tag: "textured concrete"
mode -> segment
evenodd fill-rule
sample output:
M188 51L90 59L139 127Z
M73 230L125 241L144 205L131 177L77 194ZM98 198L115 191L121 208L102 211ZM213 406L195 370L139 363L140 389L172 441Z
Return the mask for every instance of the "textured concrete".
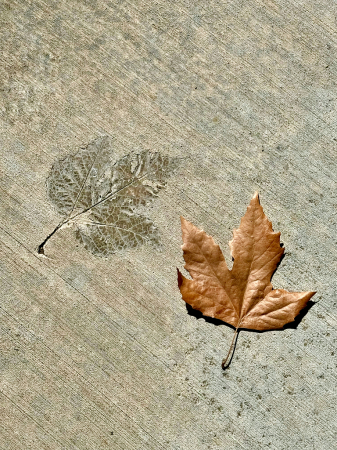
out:
M155 1L145 0L0 0L0 185L1 395L0 448L4 450L140 450L269 449L330 450L336 447L336 302L337 5L330 0ZM176 284L176 266L182 267L180 214L213 235L230 261L228 242L255 190L258 190L266 213L285 246L287 253L273 279L273 286L290 290L316 290L315 303L296 329L263 333L241 332L232 366L224 373L220 363L228 350L233 330L224 325L220 326L188 314ZM35 250L61 219L47 197L45 182L54 161L105 134L114 137L116 160L130 151L155 150L174 157L185 156L178 171L147 212L161 230L163 246L161 251L146 245L104 258L94 256L78 243L71 230L61 230L46 244L45 257Z

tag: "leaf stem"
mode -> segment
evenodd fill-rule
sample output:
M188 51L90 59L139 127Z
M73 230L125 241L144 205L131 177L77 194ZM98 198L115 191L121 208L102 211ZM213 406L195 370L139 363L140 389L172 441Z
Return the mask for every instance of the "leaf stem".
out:
M232 360L234 354L239 331L237 327L233 336L233 337L230 348L227 355L223 360L222 363L222 369L225 370L228 368ZM227 362L228 360L228 364Z
M44 247L47 242L62 226L70 220L68 219L64 221L61 221L56 227L45 239L38 247L38 253L44 255Z

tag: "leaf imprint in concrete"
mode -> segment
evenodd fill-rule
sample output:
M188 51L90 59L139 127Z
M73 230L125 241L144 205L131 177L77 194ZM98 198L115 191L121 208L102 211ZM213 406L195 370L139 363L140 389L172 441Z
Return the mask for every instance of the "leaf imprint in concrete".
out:
M97 255L106 256L122 249L138 246L145 243L150 243L156 247L160 246L160 235L158 229L150 218L143 215L138 208L147 204L155 198L161 188L165 186L165 179L172 174L178 166L180 158L171 158L158 152L143 151L139 153L131 153L114 162L114 153L111 139L106 135L93 141L73 155L69 155L59 160L53 165L47 181L47 187L49 198L63 218L57 226L38 247L38 252L44 255L44 248L47 242L57 231L67 226L72 226L76 232L76 237L88 250Z
M213 238L181 217L185 268L191 274L192 280L186 278L178 271L178 283L183 300L194 309L199 311L206 316L221 320L234 327L235 331L228 355L222 362L222 368L227 368L232 358L238 334L238 329L247 329L263 331L283 328L286 324L293 322L295 318L306 305L315 292L289 292L283 289L273 289L271 282L271 277L282 257L284 250L280 245L280 233L273 231L271 223L264 213L259 201L259 197L256 192L241 220L240 227L234 231L233 239L230 243L231 253L234 260L232 270L229 270L220 247L214 242Z

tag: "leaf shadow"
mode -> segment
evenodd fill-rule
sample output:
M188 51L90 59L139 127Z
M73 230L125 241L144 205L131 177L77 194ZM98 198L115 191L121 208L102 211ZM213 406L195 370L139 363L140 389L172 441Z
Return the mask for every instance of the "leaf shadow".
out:
M293 321L287 324L281 329L269 330L255 330L244 328L240 328L240 330L257 333L264 333L270 331L281 331L287 329L296 329L302 320L313 306L317 303L309 300L307 304L300 312ZM203 318L206 322L211 323L216 326L227 326L235 331L235 327L219 319L218 319L203 315L200 311L193 309L190 305L186 303L187 313L191 316L195 317L197 320Z
M235 327L219 319L218 319L203 315L203 313L198 310L193 309L193 307L187 303L185 303L187 311L190 316L196 317L196 319L200 319L203 318L206 322L211 323L216 326L225 325L226 325L235 330Z
M314 301L309 300L307 304L300 312L295 318L294 321L287 324L283 327L283 331L285 329L297 329L298 326L302 320L306 315L309 311L317 302L312 302Z
M235 340L230 349L230 357L227 362L227 358L223 360L222 369L225 370L229 368L233 359L237 344L239 333L241 331L245 331L259 333L264 333L268 331L282 331L286 329L297 329L299 324L306 315L311 308L317 303L309 300L307 304L300 312L296 317L293 322L286 324L282 329L270 330L255 330L244 328L238 329L236 335ZM190 305L186 303L186 307L187 311L190 316L196 317L197 320L203 318L206 322L211 323L216 326L224 325L229 327L236 331L235 327L227 323L215 318L204 316L200 311L193 309Z

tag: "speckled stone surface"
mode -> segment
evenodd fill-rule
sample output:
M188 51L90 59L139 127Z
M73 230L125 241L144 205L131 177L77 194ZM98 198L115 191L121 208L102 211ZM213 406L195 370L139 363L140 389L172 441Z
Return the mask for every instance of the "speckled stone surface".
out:
M4 450L188 450L225 449L330 450L336 447L336 267L337 81L337 7L332 1L214 1L206 1L0 0L0 253L1 328L0 385L0 448ZM274 287L296 291L315 290L314 305L295 329L262 333L241 331L233 361L228 371L221 371L221 362L230 345L233 329L189 314L177 288L176 267L182 268L180 214L213 236L230 262L228 242L256 189L266 213L286 248L285 257L273 278ZM45 256L37 254L37 247L62 219L47 197L46 181L54 161L77 150L103 134L113 137L115 161L130 152L157 151L172 157L184 157L176 174L170 178L154 203L142 207L161 232L162 250L145 245L102 258L89 253L68 229L60 230L46 245Z

